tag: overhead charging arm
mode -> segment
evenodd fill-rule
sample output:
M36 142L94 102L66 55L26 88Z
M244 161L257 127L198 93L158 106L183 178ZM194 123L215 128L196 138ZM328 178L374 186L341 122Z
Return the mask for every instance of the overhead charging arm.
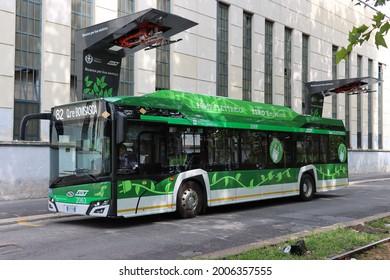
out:
M305 93L305 114L318 117L322 117L323 108L324 102L324 98L331 95L338 94L356 94L367 93L372 92L369 90L369 86L382 81L372 77L359 77L353 78L319 81L307 82L304 87Z

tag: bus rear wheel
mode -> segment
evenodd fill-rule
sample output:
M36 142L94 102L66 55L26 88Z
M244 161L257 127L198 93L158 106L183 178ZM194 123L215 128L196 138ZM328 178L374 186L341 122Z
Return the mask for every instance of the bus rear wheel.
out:
M181 218L192 218L198 215L201 210L203 206L203 197L202 192L200 186L196 182L192 181L187 181L181 186L178 192L177 199L177 212Z
M300 183L300 199L303 201L308 201L313 199L315 190L315 184L314 180L312 176L308 174L303 174Z

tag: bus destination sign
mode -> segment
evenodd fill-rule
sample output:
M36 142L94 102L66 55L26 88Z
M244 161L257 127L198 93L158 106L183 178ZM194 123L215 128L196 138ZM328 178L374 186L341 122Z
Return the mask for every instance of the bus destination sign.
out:
M87 101L82 103L72 104L65 106L55 107L53 110L53 119L56 121L77 120L87 118L94 117L98 116L99 111L99 106L100 102L98 101Z

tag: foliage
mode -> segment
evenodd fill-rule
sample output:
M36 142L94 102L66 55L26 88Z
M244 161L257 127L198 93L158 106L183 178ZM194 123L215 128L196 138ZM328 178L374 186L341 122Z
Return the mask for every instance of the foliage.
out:
M373 35L375 38L375 44L378 48L381 46L387 48L385 37L389 31L390 27L390 20L386 15L379 11L378 10L372 19L371 26L363 24L359 26L354 26L352 30L349 33L348 40L349 44L345 47L342 47L336 54L336 58L337 62L339 62L347 57L347 56L352 50L355 46L360 45L369 40ZM379 7L387 5L390 0L375 0L374 7ZM365 0L366 4L362 1L357 1L357 5L368 5L369 0Z
M302 256L285 253L279 248L281 248L295 244L299 239L288 240L278 244L273 245L250 250L241 254L237 255L228 256L223 259L232 260L324 260L329 259L335 256L355 249L382 239L388 236L387 234L376 234L365 232L359 232L349 227L345 228L341 227L330 231L324 232L315 232L304 237L304 240L308 251Z

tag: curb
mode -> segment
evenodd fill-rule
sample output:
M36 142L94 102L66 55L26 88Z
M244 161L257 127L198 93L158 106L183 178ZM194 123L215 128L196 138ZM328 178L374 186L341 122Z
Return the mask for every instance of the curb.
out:
M75 216L76 215L57 213L50 213L48 214L37 215L29 216L23 216L14 218L4 219L0 220L0 226L6 225L19 224L24 224L45 220L54 219L58 219Z
M316 233L329 231L337 228L344 227L352 226L378 219L390 216L390 212L386 212L363 218L351 221L345 222L323 227L316 228L308 232L308 230L278 237L253 243L247 244L240 246L218 251L198 256L197 258L202 259L207 259L211 260L225 257L242 253L249 250L273 245L293 239L304 237L312 233Z
M374 179L376 178L370 179L359 180L353 181L349 181L349 185L353 185L357 184L362 183L377 182L382 181L390 180L390 177L386 178L380 178Z

